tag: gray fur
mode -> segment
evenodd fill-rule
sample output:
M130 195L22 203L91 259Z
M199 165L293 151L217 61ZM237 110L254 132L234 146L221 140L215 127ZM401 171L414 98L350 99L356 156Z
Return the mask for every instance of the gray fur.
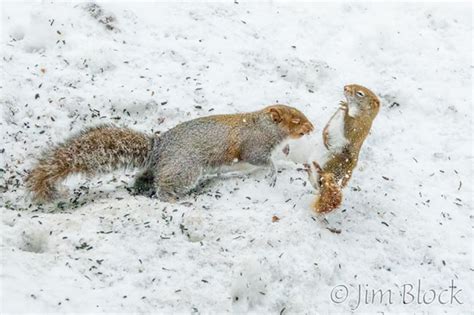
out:
M271 166L271 154L276 145L280 143L286 136L278 124L272 121L269 115L257 115L245 119L251 119L248 124L244 123L234 126L228 125L216 120L205 117L196 119L182 123L164 133L160 137L155 139L146 169L136 179L135 187L138 192L149 193L152 186L159 198L165 200L178 199L188 193L196 187L203 175L222 165L231 164L231 162L223 163L223 157L228 151L230 145L238 145L240 153L239 162L247 162L254 165L263 166ZM242 141L238 144L232 143L232 137L235 133ZM272 177L277 174L272 167ZM153 186L149 182L153 180Z
M156 194L161 200L175 200L181 198L195 188L204 176L224 166L239 162L245 162L259 166L271 166L271 178L274 185L276 178L276 170L270 158L274 147L290 135L298 137L313 130L313 126L301 112L288 106L278 104L255 112L230 115L218 115L199 118L182 123L167 131L160 136L151 136L126 128L122 128L106 125L90 128L48 151L38 162L26 179L27 186L35 194L37 201L48 201L54 198L56 183L74 173L93 175L119 168L132 166L142 169L137 177L134 185L136 192L149 195Z

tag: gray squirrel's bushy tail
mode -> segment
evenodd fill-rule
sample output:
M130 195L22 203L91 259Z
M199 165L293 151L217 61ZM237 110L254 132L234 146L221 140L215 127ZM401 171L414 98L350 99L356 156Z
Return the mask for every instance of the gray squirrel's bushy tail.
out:
M33 194L34 199L39 202L47 202L54 198L56 191L56 184L70 175L78 173L90 175L107 172L124 167L142 167L146 162L152 147L151 136L126 128L121 128L110 125L102 125L85 130L61 144L47 151L39 160L26 179L26 186Z

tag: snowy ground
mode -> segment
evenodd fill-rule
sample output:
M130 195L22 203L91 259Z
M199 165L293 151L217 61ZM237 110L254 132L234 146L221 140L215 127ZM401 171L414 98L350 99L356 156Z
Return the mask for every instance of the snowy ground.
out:
M78 5L45 3L41 4L2 3L1 19L0 150L1 267L1 312L189 312L212 313L239 312L269 313L360 312L467 312L472 306L472 164L472 16L470 4L395 4L227 3L102 4L104 11L96 20ZM41 208L30 203L21 179L44 148L87 126L107 122L151 132L163 131L182 121L205 115L255 110L278 101L299 107L318 127L314 135L291 145L291 160L275 155L280 171L276 188L268 187L264 170L243 176L212 181L183 204L168 204L149 198L131 196L126 189L132 182L133 170L90 180L76 176L67 182L70 198ZM361 154L359 165L346 191L342 208L325 216L317 216L308 208L314 195L300 164L321 139L321 131L342 98L342 86L355 82L369 87L379 95L383 105ZM400 293L414 284L415 299L419 279L426 302L407 299L404 305ZM372 289L392 290L392 299L371 300ZM432 297L431 289L438 293L455 290L460 304L445 295L428 305ZM370 297L357 305L359 284Z

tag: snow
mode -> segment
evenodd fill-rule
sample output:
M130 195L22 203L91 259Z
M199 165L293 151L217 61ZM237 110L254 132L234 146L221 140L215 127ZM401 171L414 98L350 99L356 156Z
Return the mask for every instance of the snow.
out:
M472 25L471 4L447 3L238 3L103 3L98 20L90 16L82 5L46 2L22 3L2 2L0 116L1 300L1 313L28 312L95 312L216 313L237 312L268 313L361 312L467 312L472 309L472 162ZM32 204L21 180L42 150L87 126L109 122L147 132L164 131L182 121L210 114L252 111L277 102L289 104L302 110L315 123L315 134L291 143L289 158L278 152L274 155L279 172L276 187L269 187L265 169L238 176L214 179L180 205L128 194L135 170L119 171L98 178L73 177L65 183L69 190L62 201L40 207ZM315 194L301 165L321 144L321 130L342 101L344 84L359 83L378 93L383 106L362 149L359 163L345 192L342 208L320 217L309 210ZM416 285L420 279L423 291L448 289L453 280L461 303L402 303L399 294L404 284ZM368 289L393 290L393 302L357 303L358 285ZM332 289L345 284L350 296L339 304L331 300Z

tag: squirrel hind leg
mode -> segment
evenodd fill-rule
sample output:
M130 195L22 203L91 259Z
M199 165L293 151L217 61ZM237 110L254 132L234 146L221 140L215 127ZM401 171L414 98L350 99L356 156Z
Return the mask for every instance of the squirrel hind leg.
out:
M154 181L154 185L159 199L166 201L176 201L184 197L197 187L202 178L203 172L202 167L198 166L186 168L172 168L177 171L168 172L162 171L156 177Z
M338 184L335 182L333 174L326 174L322 176L322 181L319 194L313 204L313 208L315 212L320 213L326 213L331 211L337 208L341 205L342 201L342 191Z
M155 176L152 170L148 169L138 174L140 175L137 175L133 186L133 190L134 194L139 195L153 196L155 194L155 190L154 183Z

